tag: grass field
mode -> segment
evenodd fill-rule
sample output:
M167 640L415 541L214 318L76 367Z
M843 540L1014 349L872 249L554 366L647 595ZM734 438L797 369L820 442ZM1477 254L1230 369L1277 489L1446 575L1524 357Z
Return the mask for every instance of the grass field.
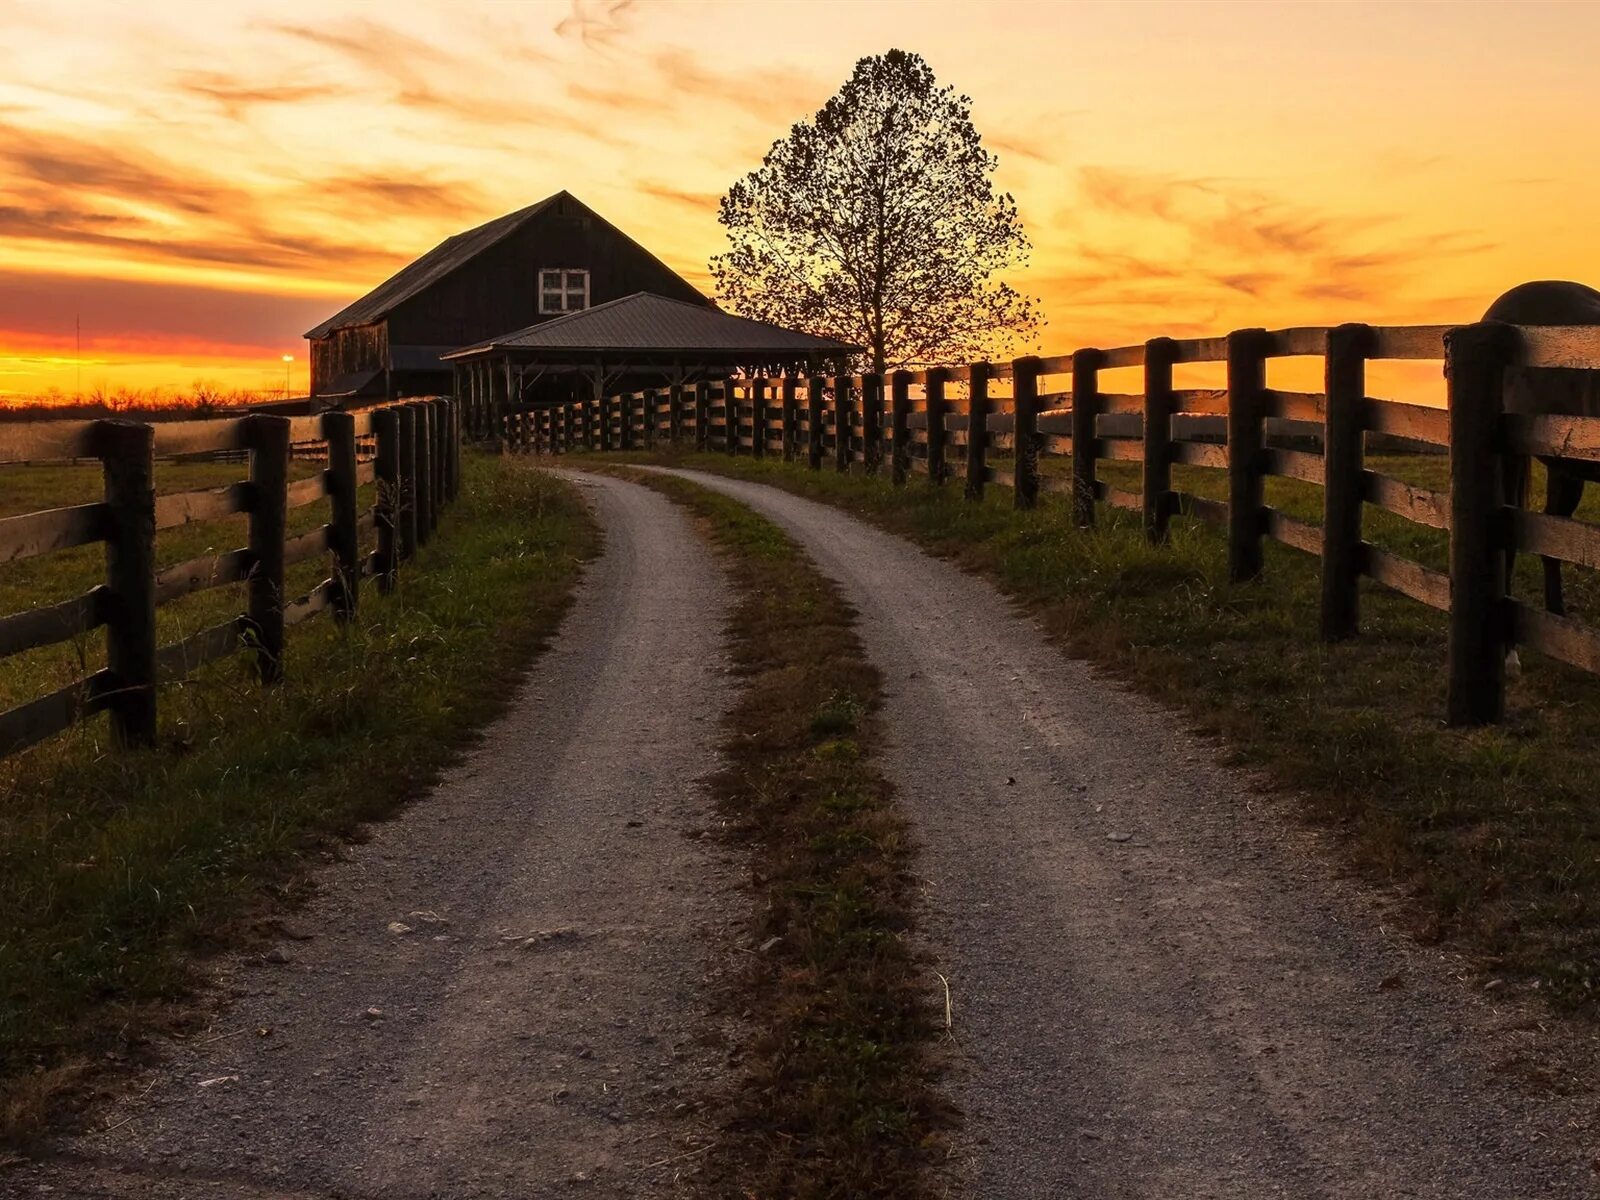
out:
M715 781L719 803L733 840L750 854L750 943L763 948L743 961L732 1006L743 1011L754 1038L739 1054L744 1073L700 1177L700 1192L736 1200L752 1197L891 1197L908 1200L935 1194L926 1170L944 1151L943 1134L953 1117L933 1089L940 1066L934 1045L941 1032L928 1002L931 972L911 947L913 855L905 821L876 765L880 677L862 653L849 606L777 526L734 501L680 480L642 477L694 513L709 533L736 587L729 645L743 686L725 725L723 750L730 767Z
M110 749L103 716L0 764L0 1134L21 1139L97 1063L127 1055L147 1031L181 1014L197 952L237 935L250 918L292 902L303 856L417 793L508 694L508 684L553 629L598 535L581 501L568 486L504 460L468 455L461 498L444 512L434 540L402 568L401 585L391 597L364 588L358 620L343 629L324 616L289 630L286 683L261 689L244 654L215 663L161 694L158 748L133 754ZM9 566L0 587L0 611L14 611L80 591L100 577L98 546ZM31 467L0 482L6 512L75 502L98 492L97 472ZM55 675L75 676L100 650L89 644L49 661L42 650L0 662L0 706L47 689ZM162 612L163 639L241 611L236 587L193 596ZM183 528L160 540L162 564L242 544L242 525L235 521ZM163 491L226 483L240 468L168 468L159 476ZM296 529L324 521L322 505L296 511ZM325 562L301 564L306 587L327 573Z
M1560 1005L1600 1014L1600 810L1593 802L1593 777L1600 764L1600 679L1524 652L1524 670L1510 684L1508 721L1497 727L1462 732L1443 727L1445 616L1374 585L1362 585L1362 635L1332 648L1318 641L1318 561L1296 550L1268 543L1264 579L1244 586L1227 583L1221 531L1179 517L1169 546L1149 547L1134 516L1102 508L1097 530L1077 530L1064 503L1052 495L1034 513L1016 513L1009 489L992 488L983 504L966 504L957 485L936 488L917 478L901 490L882 480L714 454L678 458L680 463L759 480L842 507L985 575L1035 611L1068 652L1093 660L1184 711L1195 726L1223 737L1230 760L1260 768L1302 797L1305 816L1339 830L1352 861L1376 878L1406 887L1418 901L1420 937L1450 940L1476 957L1487 976L1542 991ZM1433 566L1444 566L1445 536L1368 510L1368 538ZM1319 519L1320 491L1298 482L1273 480L1268 501L1307 521ZM1444 460L1405 458L1370 464L1421 485L1443 488ZM1189 468L1175 485L1221 497L1223 475ZM1575 614L1600 621L1593 578L1573 589ZM1137 465L1106 464L1105 479L1127 490L1137 486ZM1537 564L1524 561L1518 589L1532 595ZM1596 517L1593 498L1580 515Z

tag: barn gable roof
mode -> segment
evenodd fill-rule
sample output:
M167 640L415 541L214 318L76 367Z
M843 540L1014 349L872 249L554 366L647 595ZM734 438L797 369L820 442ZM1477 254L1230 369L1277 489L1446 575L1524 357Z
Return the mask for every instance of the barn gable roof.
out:
M842 354L860 352L856 346L646 292L641 292L500 336L443 356L447 360L507 349L600 352L658 351L671 353Z

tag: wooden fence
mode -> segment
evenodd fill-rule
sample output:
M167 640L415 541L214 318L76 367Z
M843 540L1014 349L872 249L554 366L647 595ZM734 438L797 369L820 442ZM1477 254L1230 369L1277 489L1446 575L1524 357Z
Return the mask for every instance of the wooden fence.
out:
M0 564L100 541L105 544L105 583L64 602L0 618L0 659L106 628L107 665L86 678L0 714L0 756L15 752L100 711L108 711L114 732L124 744L150 744L155 738L158 686L241 649L253 649L260 678L270 684L282 677L285 629L328 609L343 623L356 612L361 579L374 578L381 592L394 589L399 564L432 536L441 508L459 492L460 437L456 402L440 398L398 403L359 413L332 412L314 417L255 415L236 419L147 424L113 420L26 423L0 429L0 464L97 459L104 469L103 501L0 519ZM166 646L157 646L156 607L195 592L236 582L247 585L246 612ZM156 532L247 513L247 546L221 554L161 568L156 563ZM155 462L224 451L247 454L248 478L221 487L177 494L156 495ZM332 575L292 601L285 596L285 567L323 554L329 557ZM295 538L286 536L288 510L325 500L329 506L329 522ZM291 483L289 463L319 445L326 470ZM365 512L358 511L358 489L376 482L377 502ZM376 456L362 461L357 446L372 438ZM376 542L370 553L361 553L364 538Z
M888 473L898 485L917 472L938 483L960 479L968 499L981 499L989 485L1010 487L1018 508L1032 507L1042 493L1061 492L1082 527L1094 524L1097 502L1139 513L1149 538L1161 542L1176 512L1226 529L1229 575L1238 582L1261 575L1266 538L1321 559L1321 634L1331 641L1356 635L1362 576L1448 614L1448 719L1455 724L1491 723L1503 715L1506 652L1518 643L1588 671L1600 673L1600 632L1509 596L1505 552L1510 547L1590 568L1600 567L1600 529L1584 522L1508 507L1502 490L1504 456L1521 453L1600 462L1600 418L1504 413L1504 373L1513 366L1600 370L1600 327L1517 327L1484 323L1462 326L1253 329L1202 339L1156 338L1142 345L874 376L731 379L504 414L498 436L509 449L539 452L648 449L660 440L710 450ZM1449 572L1441 573L1373 545L1362 537L1365 503L1449 534ZM1449 408L1434 408L1366 396L1367 364L1373 360L1444 360ZM1377 438L1450 453L1449 492L1428 491L1366 468L1365 457ZM1265 504L1264 479L1280 475L1322 487L1323 524L1301 522ZM1290 356L1323 359L1324 391L1306 394L1267 387L1267 361ZM1174 463L1225 472L1227 502L1210 500L1171 486ZM1227 373L1223 389L1174 388L1174 366L1219 363ZM1098 462L1140 463L1143 483L1138 493L1114 488L1098 477ZM1131 368L1143 372L1139 392L1104 391L1101 372ZM1042 471L1042 459L1070 456L1070 473ZM1009 452L1010 462L994 466L993 451Z

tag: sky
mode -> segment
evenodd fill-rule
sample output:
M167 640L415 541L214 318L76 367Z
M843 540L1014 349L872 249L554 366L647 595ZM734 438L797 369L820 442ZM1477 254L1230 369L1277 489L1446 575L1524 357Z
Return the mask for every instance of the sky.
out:
M0 1L0 397L121 387L283 388L287 353L294 391L305 390L305 331L449 235L566 188L708 292L707 258L723 248L716 201L790 125L817 110L862 56L895 47L921 52L942 81L973 97L974 123L999 160L997 187L1014 193L1034 250L1011 282L1041 302L1043 353L1264 325L1471 321L1505 288L1535 277L1600 282L1599 208L1600 4L1465 3L951 2L944 0L539 0L525 3L122 0Z

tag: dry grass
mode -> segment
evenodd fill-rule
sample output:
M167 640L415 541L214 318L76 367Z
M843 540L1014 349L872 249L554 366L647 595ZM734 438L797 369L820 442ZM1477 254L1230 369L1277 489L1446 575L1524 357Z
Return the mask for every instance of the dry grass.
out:
M770 523L735 502L679 480L642 479L688 507L703 521L731 576L738 598L730 629L733 655L744 687L727 721L723 748L731 766L718 782L719 802L733 838L750 853L751 945L732 1004L749 1012L753 1036L726 1130L697 1178L701 1193L731 1200L932 1196L927 1169L941 1154L951 1115L934 1090L939 1026L932 969L912 945L913 853L905 822L873 760L879 740L879 675L864 657L848 606L791 541Z

